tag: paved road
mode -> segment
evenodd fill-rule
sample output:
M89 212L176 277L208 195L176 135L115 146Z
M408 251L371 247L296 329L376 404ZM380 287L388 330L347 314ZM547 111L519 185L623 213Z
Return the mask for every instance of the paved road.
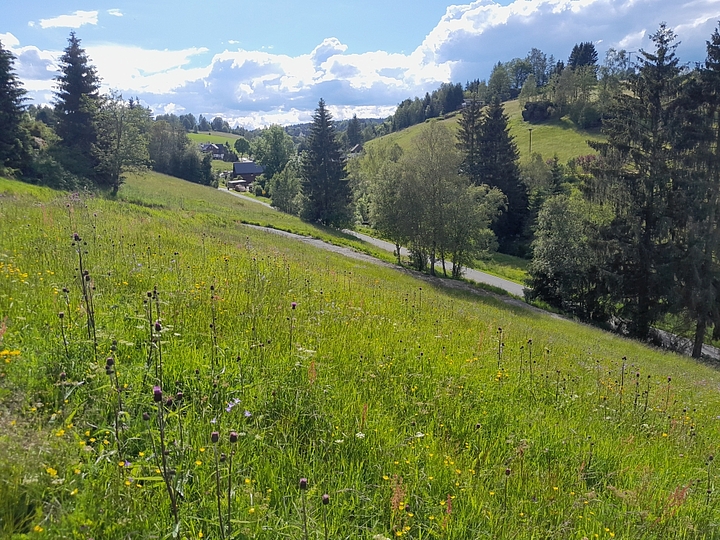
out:
M276 210L271 205L267 203L257 199L232 190L228 190L223 188L218 188L222 191L248 201L263 205L274 210Z
M464 277L469 280L480 283L488 284L503 290L517 297L524 297L524 287L520 284L479 271L467 267L464 272ZM396 250L395 245L389 242L377 239L361 233L346 229L342 231L368 243L392 253ZM405 248L401 248L401 256L408 256L409 252ZM436 270L442 273L442 268L441 264L436 264Z
M534 307L516 298L504 297L485 292L469 286L461 281L444 279L414 272L342 246L336 246L317 239L266 227L246 225L270 233L295 239L320 248L342 254L346 256L380 265L394 268L412 274L422 280L451 288L463 289L476 294L490 294L507 304L545 313L550 316L562 319L563 317ZM489 284L504 290L514 296L523 298L523 286L513 282L472 269L465 269L465 277L469 280ZM692 342L687 339L656 329L656 337L663 342L664 347L682 354L689 355L692 349ZM381 240L350 230L344 230L344 232L387 251L394 252L396 247L391 243ZM703 345L703 356L717 362L720 358L720 349L707 345ZM236 192L224 190L230 194L254 203L261 204L272 208L269 204ZM405 249L401 247L401 255L405 256L409 254Z

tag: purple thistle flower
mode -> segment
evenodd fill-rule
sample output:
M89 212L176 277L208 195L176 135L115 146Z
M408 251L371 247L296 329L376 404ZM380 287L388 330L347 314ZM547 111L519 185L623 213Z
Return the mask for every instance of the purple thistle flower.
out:
M219 440L219 432L215 431L214 430L211 434L211 439L212 443L217 443Z
M153 397L154 401L158 403L162 401L162 392L161 387L157 385L153 387Z
M299 486L301 490L307 490L307 486L308 482L307 478L301 478L299 481Z
M296 302L292 302L291 305L291 309L296 309L297 305L297 303Z

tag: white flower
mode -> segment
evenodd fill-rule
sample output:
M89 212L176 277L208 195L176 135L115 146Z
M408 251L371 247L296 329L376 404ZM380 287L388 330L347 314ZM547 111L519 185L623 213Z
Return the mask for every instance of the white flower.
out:
M361 432L357 432L359 433L356 433L356 438L361 439L365 438L365 434Z

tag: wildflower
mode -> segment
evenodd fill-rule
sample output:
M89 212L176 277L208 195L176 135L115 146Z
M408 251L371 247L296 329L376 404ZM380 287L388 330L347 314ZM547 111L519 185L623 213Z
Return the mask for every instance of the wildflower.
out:
M219 432L215 431L214 430L211 434L211 439L212 443L217 443L219 439Z
M365 438L365 434L361 432L357 432L359 433L356 433L356 438L361 439Z
M154 325L155 330L156 332L160 332L162 330L162 326L160 320L157 320Z
M233 431L232 431L229 436L230 443L236 443L238 439L238 435L237 432Z
M328 494L323 494L322 499L322 504L324 505L328 505L330 501L330 498Z
M51 467L47 467L46 469L46 473L50 476L53 477L57 476L58 472L57 470Z
M162 401L162 392L161 387L157 385L153 387L153 398L156 403L158 403Z
M291 305L291 309L295 310L297 306L297 303L296 302L292 302Z
M234 407L239 404L241 400L239 398L235 398L230 402L229 402L225 410L227 411L225 412L231 412Z
M250 514L254 514L255 513L255 509L254 507L250 507L248 511Z
M249 418L253 415L252 414L250 411L246 410L244 412L244 416L245 418Z
M307 478L301 478L299 482L299 486L301 490L306 490L307 488L308 481Z

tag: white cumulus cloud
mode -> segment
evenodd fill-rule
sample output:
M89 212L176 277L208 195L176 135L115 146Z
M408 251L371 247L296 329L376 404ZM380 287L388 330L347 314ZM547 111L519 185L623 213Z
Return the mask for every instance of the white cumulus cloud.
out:
M321 96L337 119L390 115L401 100L422 95L438 87L441 82L462 82L488 78L494 64L525 57L531 48L537 48L559 60L566 60L575 43L590 41L596 44L601 61L607 48L623 48L636 54L639 49L653 49L648 37L664 21L676 31L682 44L677 48L680 61L690 63L705 59L705 45L720 17L720 0L520 0L513 0L506 6L492 0L478 0L448 7L445 14L411 54L378 51L355 53L337 37L328 37L309 51L291 56L272 52L272 46L258 50L227 50L210 55L209 49L192 47L176 50L143 49L131 45L83 43L106 88L115 88L128 95L137 96L157 112L190 112L208 117L223 116L229 123L253 127L275 123L287 124L309 121ZM33 46L21 46L14 34L0 34L0 39L18 58L16 66L32 97L39 100L49 97L60 51L45 51ZM81 12L41 21L43 27L97 23L97 12ZM119 10L108 10L111 15L123 15Z
M120 9L119 9L113 8L115 9L111 9L107 10L107 13L112 16L121 17L123 16L123 14Z
M46 19L41 19L39 22L40 27L44 29L49 28L54 28L58 27L65 28L79 28L85 24L96 25L98 22L98 11L80 11L80 10L68 15L62 15L57 17Z

